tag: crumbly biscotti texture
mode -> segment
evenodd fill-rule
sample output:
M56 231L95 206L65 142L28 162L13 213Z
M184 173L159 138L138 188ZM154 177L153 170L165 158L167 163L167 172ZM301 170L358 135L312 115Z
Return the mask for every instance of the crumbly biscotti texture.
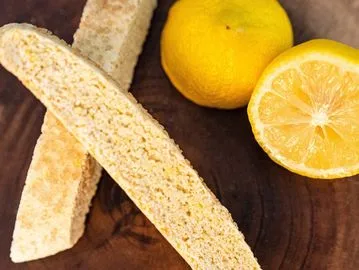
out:
M89 210L91 199L95 193L98 181L101 175L101 167L88 153L85 149L63 126L51 113L47 112L45 117L41 135L37 143L28 173L17 216L11 249L11 259L15 262L22 262L46 257L72 247L78 240L84 232L86 215ZM156 5L156 0L107 0L88 0L82 16L80 26L75 34L73 47L78 49L110 74L119 84L122 91L127 91L132 80L134 69L149 27L153 11Z
M173 246L180 253L193 269L261 269L254 256L227 210L216 198L182 154L179 148L159 123L151 117L143 107L128 93L120 89L119 85L93 64L56 37L28 25L7 25L0 30L0 61L4 67L17 76L22 82L64 125L108 172Z

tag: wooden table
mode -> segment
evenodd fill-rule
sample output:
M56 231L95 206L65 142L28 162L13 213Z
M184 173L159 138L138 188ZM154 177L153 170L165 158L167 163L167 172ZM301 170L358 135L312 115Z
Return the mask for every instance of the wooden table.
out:
M359 270L359 176L335 181L312 180L293 174L273 163L260 148L253 138L245 109L230 111L220 111L201 108L183 98L172 86L161 68L159 53L159 38L172 0L160 0L148 39L138 65L132 89L134 95L168 131L184 151L185 155L204 178L208 185L232 214L264 269L336 269ZM0 73L0 270L21 269L101 269L189 269L184 261L133 204L109 176L104 175L87 221L86 233L75 247L52 257L25 264L12 264L9 259L9 250L16 213L25 177L36 141L39 135L45 108L11 75L1 68ZM357 0L282 0L283 4L292 20L297 43L317 37L333 38L359 48L359 5ZM72 42L72 35L77 27L85 0L0 0L0 25L11 22L28 22L48 28L68 42Z

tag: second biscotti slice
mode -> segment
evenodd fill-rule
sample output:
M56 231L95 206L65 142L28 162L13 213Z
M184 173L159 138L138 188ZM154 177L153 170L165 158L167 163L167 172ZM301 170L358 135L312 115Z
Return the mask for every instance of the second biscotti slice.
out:
M90 206L90 202L95 192L101 173L101 167L78 141L65 128L51 113L47 111L42 128L42 133L36 145L22 194L14 230L10 256L13 262L20 262L38 259L55 254L73 246L83 234L85 227L85 218ZM135 1L109 0L105 3L101 0L87 0L79 28L74 36L74 42L73 47L81 51L83 55L87 56L112 76L119 84L122 90L127 91L132 80L134 69L149 27L153 11L156 5L156 0L141 0Z
M120 90L119 86L101 70L57 38L32 26L15 24L3 27L0 31L0 61L4 67L17 76L46 106L96 159L108 172L166 238L194 269L261 269L226 208L222 206L182 154L180 150L161 125L151 117L143 107L129 94Z

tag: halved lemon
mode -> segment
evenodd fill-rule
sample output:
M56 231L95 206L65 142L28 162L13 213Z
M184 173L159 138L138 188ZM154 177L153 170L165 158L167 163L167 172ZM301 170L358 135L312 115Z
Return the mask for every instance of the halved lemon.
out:
M314 40L295 47L278 56L266 69L262 75L251 98L248 108L249 119L256 139L267 154L277 163L298 174L314 178L330 179L355 175L359 173L359 51L346 45L328 40Z

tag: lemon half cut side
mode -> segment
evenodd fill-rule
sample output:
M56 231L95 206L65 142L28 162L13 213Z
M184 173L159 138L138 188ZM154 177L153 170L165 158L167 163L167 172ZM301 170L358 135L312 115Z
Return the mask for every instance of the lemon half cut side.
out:
M264 71L254 91L248 107L249 118L255 138L271 159L293 172L306 176L314 178L330 179L351 176L359 173L359 51L346 45L331 40L314 40L297 46L285 52L276 58Z

